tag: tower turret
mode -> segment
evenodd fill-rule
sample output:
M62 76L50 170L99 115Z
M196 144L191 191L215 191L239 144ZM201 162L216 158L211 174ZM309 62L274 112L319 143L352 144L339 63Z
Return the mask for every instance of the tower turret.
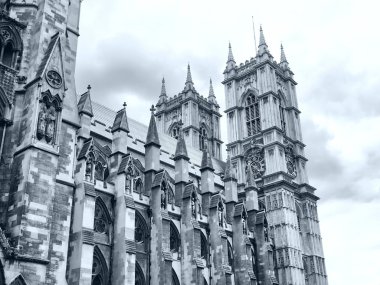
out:
M167 100L167 96L165 83L165 79L163 77L162 82L161 91L157 105L160 105L166 102Z

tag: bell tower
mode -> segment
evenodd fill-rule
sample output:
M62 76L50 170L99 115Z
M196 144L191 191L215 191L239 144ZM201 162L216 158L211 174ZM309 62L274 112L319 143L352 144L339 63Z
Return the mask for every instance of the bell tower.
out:
M221 148L222 142L220 138L220 119L219 106L216 99L211 79L210 80L209 95L205 97L199 94L194 85L191 74L190 65L187 66L187 75L184 90L173 97L168 97L166 91L166 84L164 78L162 81L161 93L157 105L156 103L157 110L156 114L157 124L159 131L167 134L178 139L181 122L184 123L182 127L185 141L188 146L201 150L207 149L210 154L217 159L221 159Z
M261 27L260 28L260 40L256 56L237 66L230 45L226 67L224 73L224 80L228 136L228 147L231 160L238 182L238 197L246 200L244 188L252 174L258 187L258 192L260 209L265 209L269 228L269 234L275 247L275 262L277 269L279 284L328 284L324 264L324 259L316 207L316 203L319 198L314 193L316 189L309 185L306 168L307 160L304 153L305 145L302 141L300 122L296 91L296 83L281 44L281 52L280 63L276 62L270 52Z

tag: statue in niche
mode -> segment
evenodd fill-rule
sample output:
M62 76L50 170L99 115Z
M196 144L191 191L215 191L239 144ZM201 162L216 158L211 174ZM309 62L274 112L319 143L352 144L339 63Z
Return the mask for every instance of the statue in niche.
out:
M191 213L193 218L195 219L196 217L196 196L194 195L192 195L191 202Z
M247 225L246 216L244 213L242 217L242 222L243 234L245 234L246 236L247 232Z
M224 220L223 205L220 203L219 202L218 209L218 218L219 226L222 227L223 227L224 222L222 221Z
M92 175L93 163L91 158L90 158L86 161L85 178L87 181L91 181L92 179Z
M46 117L47 109L45 104L42 104L41 107L41 109L38 116L37 134L37 138L40 140L44 137L46 126Z
M52 106L47 110L46 121L46 125L45 138L48 143L49 143L53 140L55 131L56 112L55 111L53 107Z
M166 209L166 189L165 185L162 185L161 188L161 207L162 209Z

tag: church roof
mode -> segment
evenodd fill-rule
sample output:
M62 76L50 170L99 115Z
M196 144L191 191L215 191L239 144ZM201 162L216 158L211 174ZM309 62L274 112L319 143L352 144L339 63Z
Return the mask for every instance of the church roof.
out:
M92 104L94 116L92 119L91 131L105 138L111 142L112 138L111 130L116 113L115 111L93 101ZM128 148L141 153L145 152L144 146L148 130L147 126L131 118L128 118L129 128L130 132L128 142ZM174 152L176 148L177 140L169 135L160 132L158 135L161 146L161 159L170 164L175 165L171 158L174 156ZM187 145L187 152L190 159L190 163L199 168L202 160L202 151ZM222 161L211 157L212 163L216 173L224 173L225 163ZM217 175L215 182L222 185L222 181L218 181ZM162 154L168 154L165 156Z

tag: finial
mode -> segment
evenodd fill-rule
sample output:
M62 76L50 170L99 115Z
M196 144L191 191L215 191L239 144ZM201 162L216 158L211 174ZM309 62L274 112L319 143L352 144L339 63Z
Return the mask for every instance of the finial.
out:
M90 83L87 87L87 90L90 91L92 87L91 87Z
M150 109L150 110L152 114L153 116L156 109L153 104Z
M124 109L126 109L127 103L125 101L123 104Z
M287 61L284 50L282 43L281 44L281 56L280 63L284 62L288 62Z
M184 125L182 121L182 120L181 118L178 122L178 125L181 130L183 125Z

